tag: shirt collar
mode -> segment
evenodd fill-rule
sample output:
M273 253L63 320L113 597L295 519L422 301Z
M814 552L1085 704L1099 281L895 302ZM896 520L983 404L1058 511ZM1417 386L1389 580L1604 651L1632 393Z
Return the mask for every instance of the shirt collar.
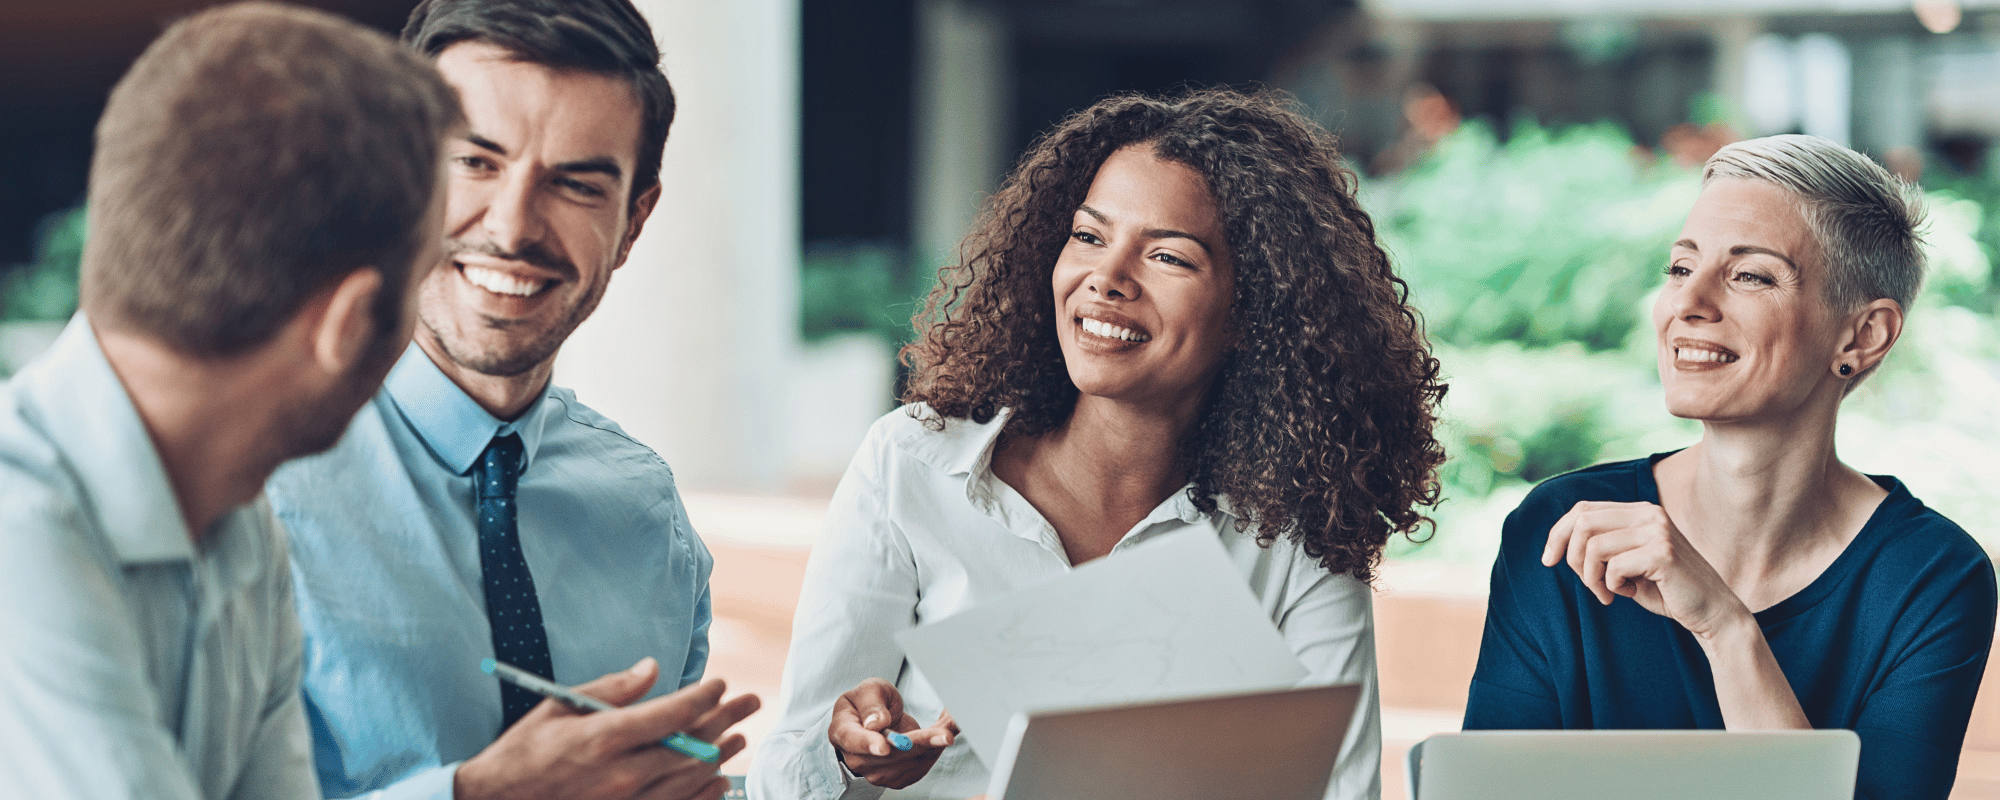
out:
M550 388L545 385L541 395L513 422L501 421L486 411L445 374L418 345L412 342L385 380L384 391L432 453L453 474L466 475L494 437L518 432L525 448L523 471L533 462L542 436Z
M982 424L968 419L943 417L924 403L900 408L897 413L907 413L928 429L933 422L942 422L942 430L925 430L926 435L910 437L899 442L912 456L947 475L969 477L986 466L996 441L1009 416L1008 408L1001 408L992 419Z
M110 366L87 318L78 312L45 354L16 376L15 385L37 414L44 432L74 471L86 502L122 563L192 560L195 556L193 541L159 455L124 385Z
M961 476L966 480L966 497L975 507L997 517L1006 516L998 498L998 478L991 470L991 458L1011 410L1003 408L987 424L979 425L966 420L947 420L947 436L926 436L919 441L935 449L931 454L947 474ZM1149 513L1134 529L1133 539L1141 538L1158 523L1176 520L1191 524L1203 521L1208 515L1197 508L1189 496L1191 481ZM1235 519L1236 511L1225 494L1212 495L1220 513ZM1026 538L1034 537L1010 524L1009 529ZM936 414L926 406L920 413Z

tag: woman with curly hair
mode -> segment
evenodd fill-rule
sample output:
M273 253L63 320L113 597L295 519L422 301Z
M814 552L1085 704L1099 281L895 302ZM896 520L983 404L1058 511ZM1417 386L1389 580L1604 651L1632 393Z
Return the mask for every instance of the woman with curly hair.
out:
M893 635L1175 531L1199 529L1218 537L1314 684L1363 683L1363 704L1339 753L1329 797L1359 798L1379 795L1379 730L1368 580L1390 535L1414 532L1437 497L1435 406L1444 390L1416 319L1329 136L1273 95L1213 90L1166 98L1115 96L1071 117L1039 141L989 203L957 266L944 270L903 356L913 369L904 407L873 426L836 493L807 571L785 675L783 716L755 759L752 795L769 798L822 798L895 789L889 796L962 798L984 790L988 773L963 746L933 687L908 667ZM884 731L904 732L915 744L907 751L892 749Z

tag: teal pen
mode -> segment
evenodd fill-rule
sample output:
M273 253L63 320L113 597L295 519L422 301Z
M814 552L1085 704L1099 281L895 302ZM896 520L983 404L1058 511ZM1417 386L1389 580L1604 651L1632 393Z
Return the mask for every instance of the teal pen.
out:
M519 687L559 701L581 713L588 713L612 710L616 707L491 658L482 659L480 667L482 671ZM712 764L719 760L720 750L717 745L677 732L661 740L661 744L687 756Z

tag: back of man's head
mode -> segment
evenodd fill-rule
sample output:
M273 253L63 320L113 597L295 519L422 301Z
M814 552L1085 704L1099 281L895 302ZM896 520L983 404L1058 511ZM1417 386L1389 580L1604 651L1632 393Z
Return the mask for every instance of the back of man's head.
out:
M434 246L427 212L439 190L442 141L462 120L456 97L432 68L381 34L319 11L250 2L204 11L176 23L151 45L114 89L96 131L83 274L83 306L96 325L146 334L193 358L227 358L266 344L311 298L357 268L374 267L384 279L373 314L380 329L399 330L409 271L433 266L413 261Z
M422 0L412 12L402 33L403 42L432 59L454 44L473 40L498 47L522 61L561 70L577 70L620 77L630 83L643 112L630 202L657 185L664 146L676 107L672 88L660 68L660 52L649 25L630 0Z

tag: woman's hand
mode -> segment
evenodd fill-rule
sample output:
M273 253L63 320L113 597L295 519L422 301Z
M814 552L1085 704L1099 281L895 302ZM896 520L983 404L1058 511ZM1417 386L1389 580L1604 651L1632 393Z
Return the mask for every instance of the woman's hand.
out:
M1552 567L1564 559L1601 603L1610 604L1616 594L1630 597L1648 611L1670 618L1695 635L1710 663L1720 711L1727 729L1807 729L1812 727L1747 606L1655 503L1579 502L1551 528L1541 562Z
M835 703L828 736L838 755L849 771L875 785L900 790L923 778L945 748L954 742L959 731L947 710L930 727L924 727L903 713L902 699L893 684L878 678L870 678L841 696ZM895 731L909 737L909 750L897 750L884 731Z
M1609 605L1617 594L1631 598L1650 612L1670 618L1704 639L1752 618L1747 607L1707 561L1680 532L1659 504L1640 502L1583 502L1578 503L1551 528L1541 562L1552 567L1564 559L1599 602Z

